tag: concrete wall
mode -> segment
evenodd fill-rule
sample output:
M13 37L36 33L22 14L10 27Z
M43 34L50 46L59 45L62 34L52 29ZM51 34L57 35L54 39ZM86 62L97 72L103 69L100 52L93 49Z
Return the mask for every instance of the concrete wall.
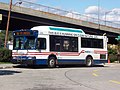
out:
M47 19L51 19L57 21L68 23L78 25L87 27L97 29L99 30L100 29L104 31L106 31L120 34L120 28L116 28L108 26L103 25L99 25L95 23L85 21L77 19L75 19L68 17L62 16L55 14L47 12L40 11L31 9L29 8L19 7L15 6L17 7L13 7L12 11L19 13L30 15L38 17L46 18Z
M2 14L0 14L0 24L2 20Z

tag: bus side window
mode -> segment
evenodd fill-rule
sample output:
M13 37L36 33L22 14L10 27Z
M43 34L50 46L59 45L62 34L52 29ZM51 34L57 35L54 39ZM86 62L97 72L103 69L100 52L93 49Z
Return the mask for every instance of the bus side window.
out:
M69 51L69 50L70 46L69 48L70 44L69 40L64 40L63 43L63 51Z
M38 49L46 49L46 38L39 38L38 41Z

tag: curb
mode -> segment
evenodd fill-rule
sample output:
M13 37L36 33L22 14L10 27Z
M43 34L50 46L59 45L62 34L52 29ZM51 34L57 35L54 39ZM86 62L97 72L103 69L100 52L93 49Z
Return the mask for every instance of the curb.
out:
M9 66L5 67L0 67L0 69L2 69L13 68L13 66Z
M120 63L108 63L104 65L107 66L112 67L120 65Z
M3 65L1 67L0 65L0 69L2 69L13 68L15 66L11 65L6 65L8 66Z

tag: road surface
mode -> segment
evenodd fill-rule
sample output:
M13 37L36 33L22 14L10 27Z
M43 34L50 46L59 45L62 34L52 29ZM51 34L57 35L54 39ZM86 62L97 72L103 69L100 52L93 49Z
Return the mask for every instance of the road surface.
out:
M0 69L0 90L120 90L120 65L118 64L110 67L109 66L101 67L98 66L94 67L81 67L77 66L69 67L49 68L45 67L33 68L23 67L19 67L4 69Z

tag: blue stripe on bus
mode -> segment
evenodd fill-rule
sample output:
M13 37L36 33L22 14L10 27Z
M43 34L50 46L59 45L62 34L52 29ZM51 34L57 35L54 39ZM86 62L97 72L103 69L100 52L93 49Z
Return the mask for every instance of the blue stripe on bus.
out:
M84 33L82 30L72 29L66 28L62 28L50 27L50 30L61 31L71 32Z
M93 61L95 65L96 64L107 63L108 63L108 60L104 59L106 60L95 60Z
M85 59L78 59L80 60L76 59L59 59L57 60L58 64L85 64ZM35 62L32 64L37 65L47 65L48 63L47 59L38 59L34 60L23 60L21 61L26 62L27 65L27 62L31 61ZM93 60L93 64L97 64L106 63L109 61L105 60ZM16 59L12 59L13 64L14 63L18 63ZM22 64L22 63L21 62L21 64ZM24 64L25 64L25 63L24 62Z
M85 64L85 62L86 64L85 59L78 59L80 60L76 59L59 59L57 60L58 64ZM47 59L36 59L36 65L47 65L48 64ZM93 64L98 64L107 63L109 61L105 60L93 60Z
M85 64L85 60L80 60L70 59L72 60L68 59L60 59L56 61L59 63L57 64ZM48 64L47 59L36 59L35 64L38 65L47 65Z
M78 59L80 60L76 59L58 59L58 64L85 64L85 60L81 59L82 60Z
M47 65L48 63L47 64L47 59L36 59L35 64L38 65Z

